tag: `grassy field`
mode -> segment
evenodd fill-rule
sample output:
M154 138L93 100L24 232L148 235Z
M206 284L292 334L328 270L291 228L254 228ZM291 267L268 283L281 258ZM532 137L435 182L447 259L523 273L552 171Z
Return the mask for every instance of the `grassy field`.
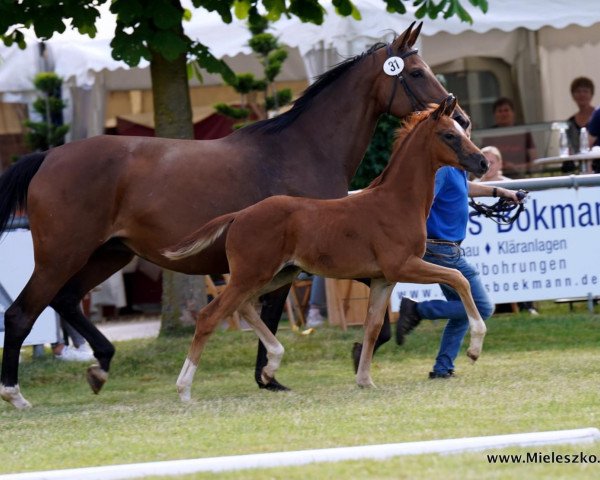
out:
M306 337L284 329L278 334L287 351L277 379L293 388L292 392L275 394L257 389L252 379L256 342L252 332L219 332L209 343L193 389L193 401L188 405L180 404L174 385L191 337L119 342L109 381L99 396L91 394L84 379L84 364L64 364L48 358L33 361L27 356L21 366L21 387L35 408L24 413L0 404L0 473L255 453L580 428L600 425L599 373L600 317L585 313L584 307L573 313L544 304L541 316L503 315L488 320L488 334L481 359L474 365L461 353L457 379L427 380L444 322L428 322L417 328L402 349L391 342L381 349L374 362L373 377L378 389L360 390L354 384L350 358L351 343L360 338L363 330L356 328L346 332L327 326ZM398 458L382 462L361 461L221 474L219 478L263 479L350 478L412 479L417 478L599 478L600 465L488 464L485 451L451 456L432 455ZM543 452L596 454L600 459L600 443L591 445L559 446L534 449ZM211 473L180 478L190 479L213 478ZM509 449L501 453L523 453L524 449Z

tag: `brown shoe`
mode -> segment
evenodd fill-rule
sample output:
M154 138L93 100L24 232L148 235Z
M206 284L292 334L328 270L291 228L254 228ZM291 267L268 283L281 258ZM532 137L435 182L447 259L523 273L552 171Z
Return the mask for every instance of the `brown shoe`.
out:
M401 346L405 340L405 335L409 334L421 321L421 318L417 311L417 302L407 297L403 297L401 301L399 316L396 329L396 343Z

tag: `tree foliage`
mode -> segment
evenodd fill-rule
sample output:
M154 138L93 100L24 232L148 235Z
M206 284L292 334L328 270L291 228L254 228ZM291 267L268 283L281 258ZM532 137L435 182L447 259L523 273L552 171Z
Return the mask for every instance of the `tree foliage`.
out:
M44 72L37 74L34 78L33 83L36 89L40 92L40 96L33 102L33 109L38 115L41 120L26 120L25 125L28 129L25 136L26 143L34 150L43 151L55 146L62 145L65 139L65 136L69 129L68 125L63 124L63 117L62 112L66 105L61 96L62 79L53 72Z
M113 57L135 67L143 59L151 61L154 51L169 61L185 54L198 61L203 68L212 73L220 73L231 80L233 75L225 63L214 57L206 46L197 39L191 39L181 31L182 22L189 19L193 13L183 10L179 0L112 0L110 10L117 15L117 24L114 38L111 44ZM59 1L43 0L0 0L0 36L6 45L16 44L25 47L24 29L31 27L40 39L49 39L55 33L63 33L68 24L82 34L93 37L97 34L96 23L100 15L99 7L110 0L63 0ZM233 13L239 19L248 19L251 24L258 24L258 5L266 11L266 20L274 22L283 16L297 16L304 21L320 24L324 21L325 10L320 0L191 0L195 8L218 13L226 24L233 20ZM381 0L390 13L406 13L406 4L418 7L415 14L417 18L432 18L457 16L465 22L472 22L472 18L459 0ZM333 4L340 15L360 18L360 12L351 0L333 0ZM486 13L488 6L488 0L467 0L473 6Z
M367 151L351 183L350 188L352 190L365 188L375 177L381 173L386 166L389 160L393 143L395 138L395 130L400 126L400 122L397 118L386 114L381 116L378 123L373 137L370 143Z
M278 39L266 31L270 25L267 17L256 13L255 7L250 7L248 27L252 35L248 43L250 47L262 65L264 78L258 79L251 73L235 74L235 80L226 82L240 95L240 108L234 107L224 103L219 103L214 106L217 111L223 115L242 121L234 127L239 127L247 124L252 116L257 119L267 118L270 112L276 113L280 107L290 102L293 94L290 89L277 90L274 85L275 79L279 74L288 55L287 51L280 45ZM256 95L262 92L263 100L261 105L256 100Z

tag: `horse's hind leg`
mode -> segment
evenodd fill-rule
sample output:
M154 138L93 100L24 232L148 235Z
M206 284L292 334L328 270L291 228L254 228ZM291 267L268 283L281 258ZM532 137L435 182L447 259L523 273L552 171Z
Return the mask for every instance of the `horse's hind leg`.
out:
M88 367L87 380L93 392L98 393L108 378L110 363L115 352L114 346L83 313L80 306L80 302L84 295L115 272L122 268L133 258L134 254L120 242L115 240L103 245L91 256L88 262L78 273L73 276L54 298L50 305L88 341L99 364Z
M374 386L370 374L370 369L375 343L377 339L383 323L386 309L393 285L388 282L384 279L372 279L370 285L370 294L367 315L364 326L364 336L362 349L356 379L358 386L367 388Z

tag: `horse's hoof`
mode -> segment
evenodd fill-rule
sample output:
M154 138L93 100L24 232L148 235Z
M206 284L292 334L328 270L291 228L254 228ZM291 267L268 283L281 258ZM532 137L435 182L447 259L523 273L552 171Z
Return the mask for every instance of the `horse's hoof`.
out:
M355 375L357 373L360 361L361 354L362 350L362 344L357 342L355 342L352 349L352 357Z
M102 369L99 365L95 364L87 368L87 373L86 375L87 381L91 388L94 394L98 394L101 389L106 382L108 378L108 373Z
M275 378L271 378L269 381L265 382L261 379L256 381L260 389L265 389L269 391L279 392L282 391L290 391L291 389L279 383Z
M26 400L20 392L20 387L16 385L12 387L7 387L1 384L0 385L0 397L4 400L11 404L19 410L23 410L31 408L31 403Z

